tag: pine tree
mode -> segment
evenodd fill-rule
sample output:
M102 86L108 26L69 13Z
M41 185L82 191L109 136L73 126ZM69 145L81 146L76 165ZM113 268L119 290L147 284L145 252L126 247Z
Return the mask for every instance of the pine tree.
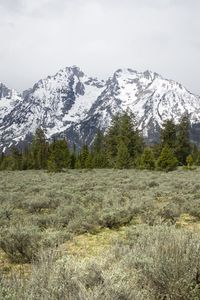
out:
M153 145L152 148L153 154L155 158L155 160L159 158L157 157L159 157L162 150L161 144L157 143Z
M93 156L91 152L90 152L87 157L85 161L85 168L90 169L92 169L94 165L93 160Z
M178 126L177 140L176 147L176 155L179 161L182 165L185 165L187 156L191 153L191 147L189 133L190 126L189 117L188 115L184 115L181 120Z
M103 133L99 130L98 130L95 136L95 137L92 148L93 149L93 153L96 153L101 152L104 147L104 137Z
M194 164L197 165L198 165L198 163L200 156L200 152L198 146L196 144L192 144L191 147L191 153L193 160Z
M86 162L88 158L89 154L89 149L87 145L88 144L84 144L79 155L80 166L82 169L86 168Z
M155 168L155 160L153 152L150 148L145 148L143 153L141 157L141 167L145 169L152 170L156 169Z
M56 140L58 141L54 141L50 146L50 153L48 161L48 170L52 172L60 172L64 169L65 169L69 168L70 164L70 154L67 143L65 140Z
M71 169L75 169L76 165L77 155L76 150L76 146L74 143L73 148L73 150L70 156L70 167Z
M0 169L3 169L1 167L5 156L3 150L0 155Z
M192 145L191 156L192 154L193 161L196 166L200 166L200 150L197 145Z
M22 170L34 169L33 168L33 157L31 149L31 146L26 146L23 151L22 156Z
M81 165L80 156L79 154L76 159L75 165L75 169L81 169Z
M142 153L143 147L143 141L136 126L135 117L132 113L126 112L122 114L121 115L119 121L119 129L118 144L122 142L127 146L128 150L129 153L133 160L137 157L137 155Z
M5 155L2 162L1 163L0 169L3 170L11 170L9 171L13 170L13 159L11 155Z
M105 136L105 140L106 156L108 161L108 165L109 167L113 167L114 166L116 162L116 158L118 150L118 143L120 120L120 115L118 114L112 118L111 126L109 127L107 132Z
M143 141L140 135L138 130L136 128L135 120L133 115L127 112L114 116L111 126L105 136L105 146L106 150L107 158L111 167L116 166L116 162L119 150L119 148L126 146L129 155L129 159L133 162L130 163L133 164L139 154L141 154L143 149Z
M11 168L13 169L11 170L21 170L22 168L22 155L18 149L18 148L13 146L11 150L12 164Z
M124 144L126 143L121 142L118 147L117 155L116 160L116 168L122 169L126 169L130 167L131 162L130 155L128 149L128 147Z
M108 167L108 164L106 156L105 139L103 133L99 130L96 135L94 141L92 148L93 163L93 167L96 168L103 168Z
M178 164L178 161L173 152L168 145L165 145L161 152L160 156L157 162L157 165L158 169L162 170L169 171L175 170Z
M109 165L105 151L101 151L99 152L93 153L93 167L96 168L108 168L109 166Z
M13 146L12 147L9 151L9 154L5 155L2 151L0 162L0 169L3 170L21 170L22 168L22 154L17 147Z
M47 167L48 149L48 145L44 132L41 128L37 128L31 145L32 162L31 163L33 168L36 169L44 169Z
M161 148L161 149L167 144L171 149L175 149L176 145L176 129L177 129L175 124L173 120L168 120L164 122L163 127L161 130L160 136Z

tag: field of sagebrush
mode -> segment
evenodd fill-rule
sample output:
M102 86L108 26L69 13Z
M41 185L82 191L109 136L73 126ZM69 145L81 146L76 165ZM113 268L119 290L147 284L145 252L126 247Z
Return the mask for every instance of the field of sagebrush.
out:
M132 170L70 170L65 173L52 174L42 171L0 172L0 227L1 231L0 240L0 299L73 299L103 299L134 299L138 300L171 299L200 299L200 169L189 171L179 169L170 173Z

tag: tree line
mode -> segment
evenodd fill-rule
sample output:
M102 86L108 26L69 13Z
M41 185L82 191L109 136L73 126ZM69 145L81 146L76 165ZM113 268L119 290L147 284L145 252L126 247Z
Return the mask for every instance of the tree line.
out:
M9 155L1 154L0 165L0 170L14 170L45 169L51 172L59 172L66 169L80 169L103 168L116 168L121 169L136 168L154 170L154 169L170 171L181 165L191 169L193 164L200 165L200 151L196 145L191 144L189 133L190 126L189 117L185 114L181 119L178 125L172 120L165 121L160 133L160 142L152 146L145 145L141 132L138 130L134 115L128 112L124 112L113 117L111 125L104 134L100 131L98 131L91 147L85 144L78 150L75 145L72 150L65 139L55 139L49 143L42 128L37 129L30 145L21 151L16 147L11 147Z

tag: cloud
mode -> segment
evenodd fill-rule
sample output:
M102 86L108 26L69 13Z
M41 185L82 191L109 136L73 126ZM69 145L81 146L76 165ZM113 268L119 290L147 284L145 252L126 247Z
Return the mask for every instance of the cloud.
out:
M150 69L157 72L166 77L174 79L182 83L190 90L200 94L199 80L200 72L198 65L200 58L200 1L176 0L57 0L0 0L0 33L1 37L0 58L0 80L12 87L22 90L28 88L42 77L55 73L59 68L76 64L89 74L105 78L111 75L117 68L128 67L140 70Z
M70 0L56 0L58 1L52 0L0 0L0 8L7 12L7 14L14 14L12 13L24 15L29 15L33 14L35 17L37 14L41 16L46 14L47 13L48 14L54 11L55 13L63 11L63 9L65 9L66 4L70 3Z
M21 10L23 6L22 1L20 0L0 0L0 9L2 9L6 11L13 12L17 12L21 11Z

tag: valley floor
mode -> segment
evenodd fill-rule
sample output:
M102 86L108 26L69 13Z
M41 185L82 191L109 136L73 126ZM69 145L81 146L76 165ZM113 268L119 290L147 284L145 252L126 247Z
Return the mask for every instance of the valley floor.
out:
M0 299L103 299L134 299L138 300L147 299L200 299L200 169L189 171L180 169L170 173L132 170L70 170L65 173L52 174L40 171L0 172L0 225L1 229L0 244Z

